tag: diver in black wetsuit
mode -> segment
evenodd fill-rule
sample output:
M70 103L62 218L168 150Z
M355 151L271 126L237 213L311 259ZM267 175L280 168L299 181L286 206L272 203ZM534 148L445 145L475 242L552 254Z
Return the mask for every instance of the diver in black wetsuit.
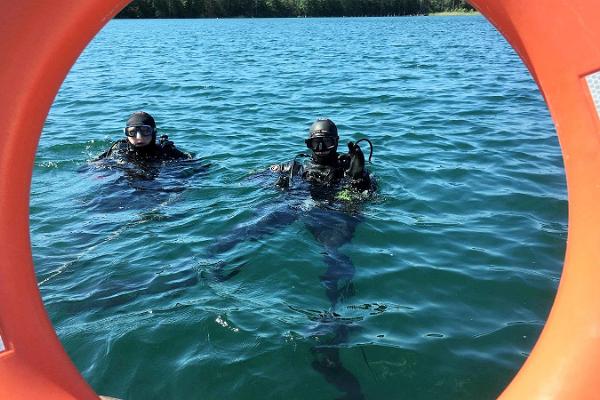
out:
M323 277L332 308L343 295L338 286L343 277L353 275L354 268L349 258L338 251L341 246L351 240L356 226L360 221L356 206L376 190L376 185L365 168L365 157L357 143L348 142L349 153L345 154L337 153L339 138L336 124L329 119L319 119L310 127L309 138L304 141L312 152L311 159L304 163L294 160L288 163L272 165L269 170L277 174L276 185L289 194L287 202L273 204L265 207L255 224L240 226L208 247L209 254L214 255L224 252L247 240L255 240L265 235L273 233L300 218L318 241L329 251L324 252L326 262L330 267ZM297 201L307 198L314 200L314 206L307 210L304 206L298 206ZM291 189L295 178L300 178L303 184Z
M365 168L365 157L357 143L348 143L349 153L340 155L337 151L339 140L338 131L334 122L328 119L319 119L312 124L306 144L313 154L304 164L294 160L288 163L272 165L269 169L277 175L277 186L281 188L286 201L265 205L255 223L238 227L209 246L208 251L212 255L224 252L245 241L252 240L278 231L297 220L301 220L314 237L323 247L322 255L327 268L319 278L332 307L319 318L320 345L312 347L313 358L312 367L344 394L343 399L354 400L364 399L359 381L343 366L339 353L340 346L346 343L351 327L335 311L337 304L352 296L354 292L352 280L356 271L351 259L340 251L341 247L351 241L357 226L361 221L357 207L376 189L374 181ZM226 274L221 268L214 271L218 280L230 279L239 273L243 265ZM313 207L306 208L306 199L312 199ZM295 179L300 180L297 185Z
M170 206L181 198L181 194L193 185L195 180L205 174L210 165L176 148L165 134L157 144L156 139L157 132L155 120L150 114L141 111L131 114L124 129L125 138L115 142L104 153L79 168L78 172L86 175L93 188L76 200L86 210L103 216L92 221L92 226L86 226L90 231L100 233L92 235L91 244L83 246L84 251L72 261L77 263L84 255L91 254L98 245L110 242L131 228L162 218L167 213ZM123 305L134 299L129 294L131 287L137 287L136 293L163 293L170 290L178 290L196 285L198 281L197 270L186 266L184 259L182 265L157 274L157 279L148 284L136 283L134 274L123 279L110 279L102 281L94 290L91 298L96 306L103 309ZM114 213L121 214L117 220L108 219L104 217ZM102 238L101 234L108 228L107 236ZM88 235L82 235L83 242ZM45 279L50 279L55 275L51 275Z
M299 218L303 218L316 239L327 247L337 248L351 240L355 223L348 223L347 218L356 219L356 204L375 191L376 187L365 167L364 155L357 143L348 142L349 153L345 154L337 153L339 138L336 125L329 119L319 119L310 127L309 138L304 141L312 153L311 159L302 164L295 159L287 163L272 165L269 170L277 175L276 185L284 190L291 188L295 178L301 178L303 185L287 191L290 199L309 196L316 204L309 211L297 206L292 201L267 207L267 211L255 224L240 226L208 247L209 254L214 255L227 251L243 241L250 240L272 233L283 227L292 223ZM340 221L321 224L326 219L337 219ZM327 235L321 235L322 231L332 231ZM337 297L332 295L332 305ZM336 218L340 214L345 218Z
M304 141L312 153L311 161L305 165L298 164L295 160L288 164L271 165L271 171L281 173L277 185L281 187L289 186L291 178L295 175L312 184L329 187L338 184L343 180L352 188L359 191L372 189L370 176L364 167L365 163L364 155L358 145L352 142L347 143L349 151L346 155L337 153L339 139L337 127L334 122L329 119L319 119L310 126L309 138Z
M90 172L98 179L105 179L110 185L100 186L99 190L107 192L89 194L91 199L85 202L93 207L100 207L107 211L127 208L144 207L144 198L149 199L149 204L163 203L170 193L183 191L187 188L184 183L194 176L206 172L210 165L186 152L179 150L164 134L157 143L157 130L154 118L146 112L138 111L130 115L123 130L125 137L115 142L103 153L80 168L79 172Z
M167 135L162 135L158 144L156 141L157 127L154 119L150 114L140 111L132 114L127 121L124 131L126 138L119 140L112 144L110 148L100 155L96 160L109 159L114 159L124 161L143 162L162 161L186 159L192 159L191 155L176 148L173 142L169 140Z

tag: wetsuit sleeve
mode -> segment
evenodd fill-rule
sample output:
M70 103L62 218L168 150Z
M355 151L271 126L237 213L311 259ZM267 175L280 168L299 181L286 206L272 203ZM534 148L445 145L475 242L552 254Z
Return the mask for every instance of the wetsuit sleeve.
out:
M192 155L186 152L184 152L178 149L173 145L171 145L166 152L166 155L168 159L191 159Z
M163 135L160 140L160 146L163 159L170 160L189 159L193 158L191 154L182 151L176 148L173 142L169 140L167 135Z
M94 159L92 160L94 161L98 161L107 158L111 156L116 147L121 146L119 145L123 142L122 140L118 140L111 145L110 148L105 151Z
M98 161L107 158L110 153L111 149L109 149L107 150L92 160L93 161Z

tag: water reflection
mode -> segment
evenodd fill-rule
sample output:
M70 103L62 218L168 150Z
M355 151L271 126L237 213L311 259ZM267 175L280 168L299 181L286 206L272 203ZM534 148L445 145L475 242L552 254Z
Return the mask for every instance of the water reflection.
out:
M339 187L334 186L317 186L301 181L287 186L275 201L260 206L249 223L239 225L227 234L217 239L208 248L208 252L211 257L224 257L224 253L243 243L258 240L263 237L272 235L297 221L301 221L322 248L321 253L327 269L318 277L330 305L328 310L318 312L296 309L317 324L309 329L309 335L319 343L310 349L313 356L312 368L323 376L325 380L344 394L340 399L355 400L364 399L360 383L350 370L343 365L340 355L340 349L348 342L349 334L358 327L355 319L342 317L337 311L338 305L347 301L355 292L352 280L356 270L351 258L341 251L342 247L351 242L357 227L361 221L360 210L367 198L356 195L345 201L338 199ZM232 277L238 274L244 265L239 265L228 268ZM270 174L258 174L252 179L266 179Z
M209 165L197 159L163 162L125 162L109 159L103 159L91 162L79 169L79 173L86 175L87 179L101 183L94 186L96 190L86 193L81 200L82 207L95 211L108 213L123 210L132 210L145 211L155 208L159 205L170 201L172 193L181 193L191 184L194 179L200 178L207 173Z
M94 259L99 248L110 243L117 243L128 231L132 231L141 225L170 219L167 209L178 201L187 188L194 185L207 173L209 165L199 160L188 160L168 162L120 162L110 159L88 162L77 170L81 177L91 183L92 188L75 201L88 213L92 212L95 217L77 232L76 239L69 244L73 258L50 271L38 274L39 284L42 288L50 281L78 272L87 259ZM106 309L129 304L141 297L168 292L176 292L184 288L196 285L199 279L197 270L184 261L181 265L171 265L169 269L162 268L152 268L142 273L133 274L129 271L105 271L101 274L87 274L81 279L73 279L80 285L85 296L67 299L61 306L73 313L91 309ZM121 262L127 264L131 259L121 250ZM131 250L139 253L139 258L144 259L143 253L133 245ZM139 262L137 258L131 262Z

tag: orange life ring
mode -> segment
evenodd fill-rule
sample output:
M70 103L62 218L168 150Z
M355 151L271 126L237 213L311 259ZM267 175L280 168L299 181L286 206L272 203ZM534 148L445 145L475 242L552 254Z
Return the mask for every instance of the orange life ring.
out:
M517 376L500 397L504 399L587 399L600 398L600 298L600 118L600 25L600 4L595 0L548 0L542 1L506 0L470 0L510 42L530 70L546 100L556 125L563 153L569 194L569 232L564 269L555 303L543 332L531 355ZM36 283L29 243L29 191L36 147L45 118L62 81L84 47L110 18L127 4L129 0L58 0L42 2L31 0L3 0L0 16L0 119L3 128L0 134L0 308L0 398L13 400L50 399L99 399L82 378L64 351L45 312Z

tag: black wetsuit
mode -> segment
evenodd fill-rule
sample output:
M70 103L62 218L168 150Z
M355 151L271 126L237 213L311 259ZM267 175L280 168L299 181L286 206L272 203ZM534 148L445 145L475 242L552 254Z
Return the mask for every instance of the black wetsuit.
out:
M351 162L351 156L348 154L343 154L335 153L330 159L323 162L318 162L314 159L302 164L295 161L277 166L271 170L281 173L276 185L280 187L285 187L290 185L290 180L295 176L299 176L305 181L311 184L311 187L317 186L340 189L344 187L349 187L358 191L374 190L370 176L364 169L357 173L350 175L347 171Z
M126 139L119 140L112 144L110 148L95 159L97 160L106 159L113 159L127 161L163 161L187 159L193 158L190 154L177 149L172 141L168 140L168 136L164 135L161 138L159 143L153 142L143 147L135 147Z

